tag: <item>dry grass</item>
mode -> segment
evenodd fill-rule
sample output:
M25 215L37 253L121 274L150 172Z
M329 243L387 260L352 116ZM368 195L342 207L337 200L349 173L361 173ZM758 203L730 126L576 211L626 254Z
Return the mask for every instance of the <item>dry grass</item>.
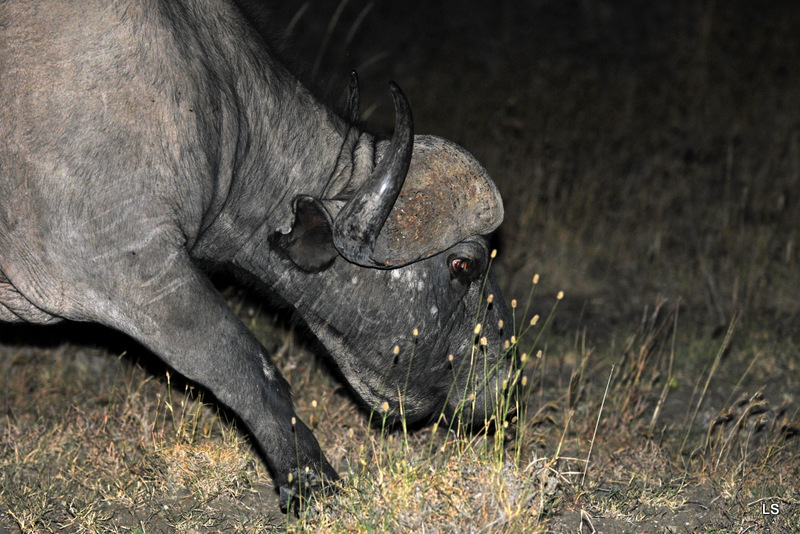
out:
M507 298L518 298L517 324L526 325L535 313L543 318L521 338L517 354L528 353L523 375L525 394L517 432L478 437L429 427L410 432L384 429L359 409L289 328L236 294L231 299L293 384L299 415L314 429L325 452L344 478L340 493L305 505L299 519L280 514L268 474L242 434L214 407L166 373L127 341L118 339L92 350L93 336L36 331L1 345L0 526L12 532L261 532L271 530L338 532L529 532L792 532L800 522L800 349L800 257L797 243L800 220L800 71L796 59L800 10L789 3L754 4L687 1L660 5L536 2L523 9L512 1L453 15L352 0L340 10L338 27L329 27L336 5L302 10L288 3L275 9L298 33L292 44L331 85L330 94L339 97L350 68L360 64L366 113L384 130L391 129L392 115L383 80L396 79L411 99L419 131L451 137L473 151L494 176L505 199L507 217L496 244L501 251L496 267ZM533 272L543 273L530 309L524 304ZM567 292L546 329L546 319L560 289Z
M431 426L414 432L388 428L358 410L286 330L276 329L272 318L244 305L236 305L267 346L278 344L278 363L297 388L299 414L314 427L329 457L344 476L340 493L303 504L299 519L277 513L269 476L240 433L195 392L172 382L168 373L156 378L130 361L70 344L44 349L18 347L3 354L6 411L0 451L1 505L7 526L25 532L258 532L269 530L336 532L465 531L496 532L573 531L579 525L635 531L666 526L701 528L755 527L769 520L774 529L788 528L798 520L800 469L800 413L791 394L749 389L751 379L798 371L794 353L763 355L782 348L775 340L746 336L704 341L681 333L677 306L660 305L648 312L625 342L603 354L585 344L582 337L539 336L544 320L520 338L520 346L537 338L550 344L525 362L520 425L516 432L473 435ZM779 505L780 515L762 516L763 503ZM313 362L299 366L298 358Z
M259 477L255 459L239 433L188 389L182 395L164 379L157 380L129 362L118 362L109 354L65 344L49 350L19 349L4 352L5 413L0 451L0 467L3 483L0 501L5 512L22 532L129 532L147 523L147 531L187 530L189 526L214 525L214 514L205 513L208 503L241 499Z

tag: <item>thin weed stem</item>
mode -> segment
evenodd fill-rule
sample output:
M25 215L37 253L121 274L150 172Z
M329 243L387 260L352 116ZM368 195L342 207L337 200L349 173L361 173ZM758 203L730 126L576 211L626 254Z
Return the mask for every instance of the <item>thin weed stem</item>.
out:
M561 291L557 294L556 301L551 309L549 314L542 327L539 331L534 341L527 352L531 353L537 346L541 337L546 330L550 323L553 317L559 302L563 299L564 295L563 291ZM520 339L524 333L524 332L520 334ZM530 325L532 328L533 324Z
M673 385L674 379L674 360L678 325L678 321L680 304L680 300L678 300L675 307L675 311L671 341L667 378L664 384L657 404L654 410L649 427L649 434L653 434L655 426L663 408L669 389Z
M291 35L295 27L310 6L311 1L306 1L297 11L287 26L285 30L286 35Z
M331 38L343 11L350 0L341 0L333 14L327 28L313 65L311 73L312 78L316 78L323 58L327 50Z
M580 488L584 486L586 475L588 471L589 464L601 418L604 407L608 394L615 367L614 364L612 364L606 386L599 410L595 426L593 432L589 450L585 461L583 473L580 484Z
M696 404L680 447L681 451L685 446L697 416L697 414L706 394L712 378L715 374L722 357L729 345L736 325L738 320L738 313L735 312L732 317L725 336L712 365L699 398Z
M535 289L538 284L539 278L539 274L534 274L533 279L532 277L531 285L522 316L523 322L529 311ZM524 332L520 332L517 334L518 338L522 337L523 333Z

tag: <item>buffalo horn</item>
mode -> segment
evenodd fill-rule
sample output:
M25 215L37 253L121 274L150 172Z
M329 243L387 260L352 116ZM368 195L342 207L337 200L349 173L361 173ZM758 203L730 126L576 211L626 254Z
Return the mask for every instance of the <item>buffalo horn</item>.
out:
M354 69L350 74L350 82L346 106L346 119L352 124L358 122L359 118L359 82L357 73Z
M336 216L333 231L334 245L343 257L354 263L366 266L381 267L386 266L384 262L375 261L371 256L375 242L392 208L403 185L411 160L413 145L413 121L410 107L402 91L394 82L390 82L390 88L394 102L396 115L396 127L389 146L372 174ZM357 95L354 99L351 83L351 93L348 99L349 104L357 100Z

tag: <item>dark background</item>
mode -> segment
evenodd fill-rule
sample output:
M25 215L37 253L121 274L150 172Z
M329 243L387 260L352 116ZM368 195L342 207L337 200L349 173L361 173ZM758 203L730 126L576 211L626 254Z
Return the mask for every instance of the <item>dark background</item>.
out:
M506 204L506 220L495 238L501 255L497 271L508 298L526 296L532 273L541 273L544 293L567 292L558 320L563 330L579 326L600 337L616 325L630 321L660 297L679 300L695 326L719 333L736 309L755 322L796 337L798 308L797 230L800 219L800 6L796 2L630 1L371 2L352 0L345 2L284 2L272 8L268 23L283 36L276 40L280 53L321 96L336 106L343 101L350 69L357 69L361 78L363 118L381 132L391 134L393 114L386 84L390 78L400 84L411 102L418 133L432 133L455 140L473 152L494 177Z

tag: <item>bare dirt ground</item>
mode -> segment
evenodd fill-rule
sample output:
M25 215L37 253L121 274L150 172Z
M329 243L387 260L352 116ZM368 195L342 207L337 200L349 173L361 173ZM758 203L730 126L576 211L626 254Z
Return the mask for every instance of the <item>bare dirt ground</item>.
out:
M386 81L397 80L412 104L417 132L449 137L472 151L494 177L506 204L506 219L494 240L500 254L495 269L507 299L526 300L534 273L541 274L530 314L548 315L559 290L565 293L538 346L543 356L526 367L531 393L515 468L504 467L496 484L469 454L443 459L426 453L426 428L406 438L377 430L284 321L233 290L230 295L295 386L299 410L340 472L381 475L332 501L324 516L296 521L279 513L268 474L241 434L173 376L167 386L164 369L124 338L88 327L14 330L1 326L0 532L200 532L285 530L514 532L527 527L553 532L797 532L800 521L800 351L800 61L800 3L624 1L374 2L352 0L338 4L286 2L274 8L270 26L285 32L281 53L333 106L342 104L350 69L360 72L364 120L388 135L394 122ZM436 470L412 470L430 459Z

